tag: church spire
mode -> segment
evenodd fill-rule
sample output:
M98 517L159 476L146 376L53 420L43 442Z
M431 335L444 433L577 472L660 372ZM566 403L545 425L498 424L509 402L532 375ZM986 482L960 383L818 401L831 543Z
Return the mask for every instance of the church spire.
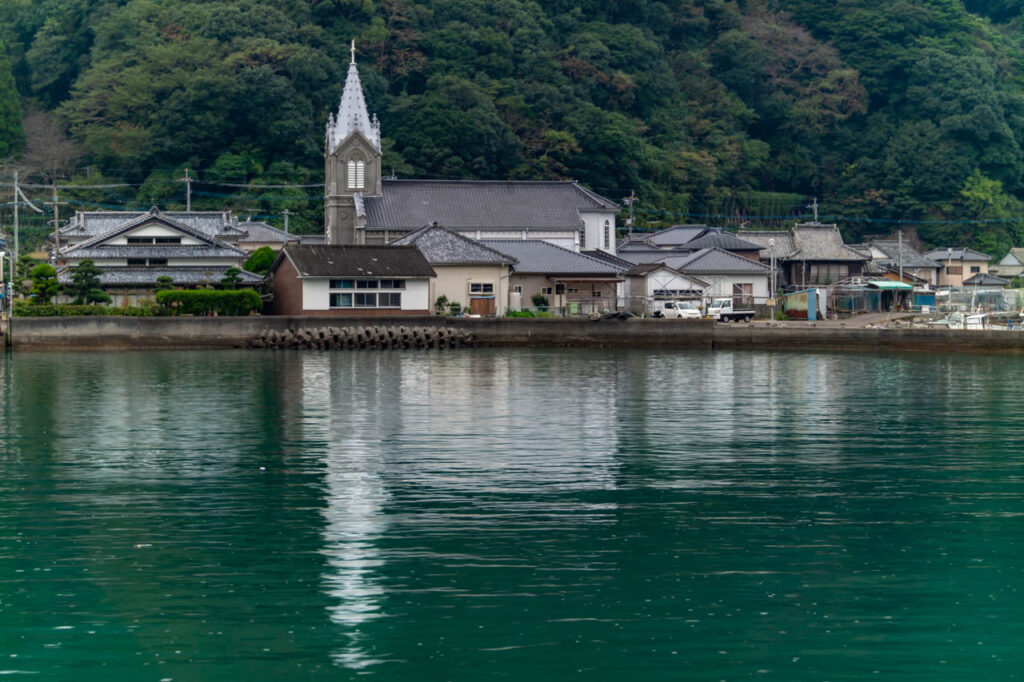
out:
M379 126L374 124L371 120L368 112L355 59L355 43L352 39L351 48L351 59L345 84L338 111L334 121L333 130L329 131L328 147L331 152L353 132L358 131L362 134L380 151L380 135Z

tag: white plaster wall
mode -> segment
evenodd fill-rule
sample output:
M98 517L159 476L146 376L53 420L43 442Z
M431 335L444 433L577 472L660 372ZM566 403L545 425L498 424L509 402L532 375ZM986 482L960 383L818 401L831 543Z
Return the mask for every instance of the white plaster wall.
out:
M496 316L504 316L508 294L508 266L490 265L468 266L434 265L437 277L431 280L429 298L431 309L438 296L445 295L451 301L458 301L463 309L468 311L470 304L469 284L473 282L484 283L493 283L496 299Z
M304 310L330 310L330 278L303 278L302 284L303 301L302 305ZM405 279L406 287L402 292L402 303L401 310L429 310L429 278ZM345 290L350 292L377 293L373 290L354 290Z
M563 230L517 230L497 231L472 230L459 232L464 236L478 240L504 239L513 240L531 239L544 241L571 251L578 252L578 235L577 231Z
M586 243L582 250L602 250L615 256L616 250L616 216L614 212L581 212L580 215L584 222L586 233ZM607 220L609 224L610 230L609 248L604 247L604 224Z
M302 284L302 308L305 310L327 310L330 308L329 303L329 279L316 279L306 278L301 280Z
M767 274L761 275L710 275L701 277L711 284L705 295L709 297L732 297L733 293L732 285L738 283L753 283L753 296L757 299L767 299L769 295L769 279Z
M421 279L406 279L406 288L402 295L402 310L428 310L432 307L429 298L429 278Z
M127 240L128 236L139 237L147 236L148 237L181 237L181 243L184 245L195 245L203 243L190 236L176 230L160 225L147 225L119 236L105 243L122 245L127 244Z

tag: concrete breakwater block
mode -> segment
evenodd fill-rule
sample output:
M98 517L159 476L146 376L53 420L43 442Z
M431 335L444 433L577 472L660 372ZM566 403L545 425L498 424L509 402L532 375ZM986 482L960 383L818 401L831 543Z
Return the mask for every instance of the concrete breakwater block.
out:
M372 325L351 327L291 328L280 331L269 329L248 340L247 347L257 349L351 350L450 349L477 346L477 340L470 331L441 328Z

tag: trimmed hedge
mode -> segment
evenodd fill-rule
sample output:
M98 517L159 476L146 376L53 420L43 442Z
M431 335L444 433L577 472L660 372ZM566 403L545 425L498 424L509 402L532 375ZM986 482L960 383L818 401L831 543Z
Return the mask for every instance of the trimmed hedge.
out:
M174 314L187 315L200 315L213 314L231 316L247 315L262 307L262 299L254 289L242 289L240 290L170 290L157 292L156 301Z
M158 316L165 313L158 305L151 305L135 307L128 307L93 305L55 304L36 304L23 300L15 300L12 314L16 317L61 317L84 316L126 316L139 317Z

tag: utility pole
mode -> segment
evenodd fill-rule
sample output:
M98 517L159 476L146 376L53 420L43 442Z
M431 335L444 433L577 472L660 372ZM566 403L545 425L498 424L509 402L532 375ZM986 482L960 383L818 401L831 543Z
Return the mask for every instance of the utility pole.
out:
M190 176L190 169L184 168L185 178L179 178L178 181L186 183L186 211L191 213L191 187L192 179Z
M289 220L290 212L287 208L283 210L284 222L284 231L287 236L289 232Z
M13 257L14 263L18 263L19 255L19 175L18 171L14 171L14 250ZM12 268L16 267L12 262Z
M56 185L55 182L53 188L52 203L54 214L54 232L55 258L59 253L60 249L59 228L59 203Z
M633 233L634 219L634 204L636 200L635 191L631 189L631 195L623 199L623 202L629 206L629 216L627 219L627 227L628 235L631 239Z

